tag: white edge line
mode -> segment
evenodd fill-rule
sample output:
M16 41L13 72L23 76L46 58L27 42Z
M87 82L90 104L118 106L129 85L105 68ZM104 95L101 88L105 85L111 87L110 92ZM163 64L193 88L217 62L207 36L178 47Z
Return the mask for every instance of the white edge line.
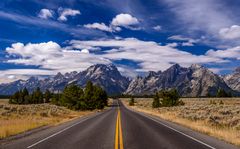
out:
M183 135L199 143L208 147L212 149L216 149L216 148L209 145L195 138L180 131L165 124L156 120L149 116L147 116L144 114L133 110L125 106L126 108L130 110L143 116L147 118L160 124L170 129Z
M53 134L35 143L27 147L27 148L31 148L41 143L42 142L43 142L61 133L79 124L87 120L95 117L100 114L102 113L99 113L95 115L94 116L83 119L80 121L68 127L64 128L64 129Z

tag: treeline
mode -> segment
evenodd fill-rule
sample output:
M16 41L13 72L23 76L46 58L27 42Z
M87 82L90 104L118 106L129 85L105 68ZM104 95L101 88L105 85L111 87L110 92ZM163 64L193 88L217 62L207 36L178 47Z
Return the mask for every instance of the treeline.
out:
M30 94L28 90L25 88L22 90L18 91L13 95L11 97L9 101L9 103L14 104L35 104L46 103L50 102L57 105L64 106L70 109L77 110L84 110L103 109L105 105L106 107L108 102L108 98L107 94L101 87L94 85L89 81L86 86L84 90L78 86L76 85L70 85L66 87L62 93L56 94L51 93L49 90L46 90L45 93L41 92L40 88L38 88L31 93L33 94Z
M169 107L181 105L184 105L184 103L181 99L180 101L180 96L177 90L176 89L172 89L170 90L162 90L158 92L156 92L156 93L153 97L152 108L165 107ZM129 106L133 106L135 105L135 101L134 97L131 97L129 101Z
M218 98L231 97L239 97L240 95L240 94L236 94L235 92L235 95L233 91L233 93L230 91L228 92L221 88L219 88L215 94L208 93L206 96L202 96L188 97L182 96L182 97L178 94L179 97L184 98L194 98L198 97L205 98L216 98L214 97ZM155 98L156 96L156 94L144 95L132 95L126 94L123 94L119 95L115 95L110 97L113 98ZM165 91L167 90L163 90L161 91ZM173 88L172 90L174 90Z
M215 97L221 98L222 97L233 97L233 96L231 92L226 92L224 89L220 88L220 90L219 88ZM209 97L212 97L210 94Z
M44 93L43 94L39 87L37 89L32 92L32 94L30 94L28 90L27 89L27 88L22 89L24 90L20 90L15 93L10 98L9 103L14 104L35 104L46 103L50 102L50 98L52 97L52 93L48 90L44 91L46 92Z
M173 89L169 90L163 90L156 92L156 93L153 97L152 108L165 107L169 107L181 105L184 105L184 103L181 99L180 101L180 96L177 90L176 89ZM226 97L232 97L232 96L231 92L227 92L223 89L220 88L215 96L210 96L213 97L219 97L217 98ZM131 106L134 106L135 102L134 98L132 95L129 101L129 105ZM222 104L222 101L219 103Z
M9 95L0 95L0 99L8 99L12 96Z
M108 97L106 92L100 87L92 84L93 83L89 81L86 86L84 90L77 86L78 85L73 85L67 86L64 90L62 94L58 94L53 97L52 99L52 103L59 105L64 106L71 109L78 110L84 110L103 109L105 105L106 107L108 102Z

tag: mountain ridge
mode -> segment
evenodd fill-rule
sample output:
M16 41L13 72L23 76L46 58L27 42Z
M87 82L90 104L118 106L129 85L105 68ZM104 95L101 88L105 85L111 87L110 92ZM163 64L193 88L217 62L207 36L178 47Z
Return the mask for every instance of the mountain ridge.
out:
M53 92L61 92L64 88L66 86L70 84L76 84L81 87L85 87L86 84L89 80L105 89L110 95L128 94L135 95L146 95L153 94L157 91L163 89L167 89L176 88L182 96L190 97L207 96L208 94L215 95L218 89L221 88L229 92L235 93L240 91L240 82L239 84L239 88L235 88L233 89L231 85L225 77L221 77L208 69L198 64L194 64L187 68L182 67L178 64L173 65L164 71L151 71L144 77L138 76L131 80L120 73L115 65L111 64L106 65L102 64L97 64L89 67L86 70L79 72L74 71L63 74L59 72L54 76L49 77L44 79L40 79L36 77L31 77L27 80L19 80L12 82L8 83L0 84L0 94L5 95L10 95L19 90L25 87L31 92L38 86L43 92L47 89ZM236 80L236 74L240 74L240 68L239 68L232 74ZM230 78L230 75L227 77Z
M180 95L188 97L190 97L207 96L209 94L213 96L216 95L218 89L221 88L228 92L232 92L234 93L231 88L227 85L221 77L216 74L215 74L208 69L200 65L194 64L187 68L182 67L178 64L175 64L166 70L160 73L160 75L156 77L156 76L140 78L136 78L130 82L128 89L125 92L125 94L132 94L137 95L152 94L158 90L176 88L180 94Z

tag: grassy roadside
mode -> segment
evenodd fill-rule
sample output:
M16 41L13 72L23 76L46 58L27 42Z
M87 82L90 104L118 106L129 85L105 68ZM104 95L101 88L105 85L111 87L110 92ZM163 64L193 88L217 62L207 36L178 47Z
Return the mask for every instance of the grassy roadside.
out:
M68 109L64 107L60 107L55 105L50 104L46 104L24 105L14 105L8 104L8 100L0 100L0 139L1 139L14 135L30 130L36 128L43 126L52 126L81 117L92 113L97 112L97 110L93 111L73 111Z
M190 128L197 131L201 132L233 144L240 146L240 99L222 99L223 103L220 104L220 100L215 98L213 103L212 99L183 99L186 105L175 107L170 107L151 109L152 99L135 99L136 102L135 105L130 107L131 108L137 111L143 112L157 116L163 119L177 123ZM128 103L129 99L122 99L124 104L129 107Z

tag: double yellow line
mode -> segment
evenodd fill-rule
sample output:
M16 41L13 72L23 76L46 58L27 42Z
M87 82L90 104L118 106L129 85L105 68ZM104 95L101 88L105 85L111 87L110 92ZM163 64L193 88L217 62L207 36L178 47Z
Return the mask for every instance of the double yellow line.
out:
M119 107L118 106L118 111L116 125L115 141L115 149L123 149L123 139L122 134L121 119L121 115Z

